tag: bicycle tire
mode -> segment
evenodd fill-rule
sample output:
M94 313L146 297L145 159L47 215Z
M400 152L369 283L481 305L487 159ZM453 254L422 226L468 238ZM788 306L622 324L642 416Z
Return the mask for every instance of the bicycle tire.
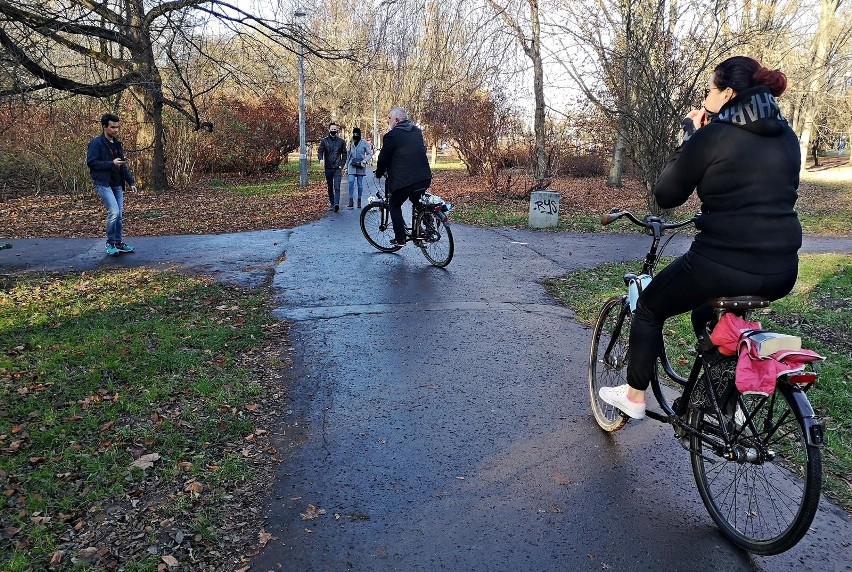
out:
M430 263L436 267L443 268L449 264L454 254L454 240L450 226L431 213L425 213L418 216L415 224L420 226L419 233L419 246L423 254Z
M369 243L377 249L383 252L395 252L401 249L403 246L391 245L390 241L394 238L394 233L390 217L389 209L385 203L378 202L369 204L363 208L360 214L360 226L363 234Z
M721 440L718 417L696 408L690 410L688 420L693 428L708 434L704 439L694 434L690 436L692 468L701 498L711 517L725 536L741 548L758 555L775 555L790 549L807 533L818 508L822 476L821 450L806 442L799 403L792 397L792 389L780 382L774 394L760 404L762 397L754 395L740 395L738 412L726 417L725 422L734 426L745 421L745 412L755 417L753 426L747 425L737 439L737 444L756 451L773 451L774 455L753 461L729 460L714 453L706 438Z
M611 432L618 430L626 424L628 417L619 410L601 400L598 393L601 387L621 385L627 383L626 376L629 345L629 335L632 316L624 296L615 296L606 301L600 313L593 332L589 361L588 379L591 407L595 420L604 431ZM611 346L610 352L606 350Z

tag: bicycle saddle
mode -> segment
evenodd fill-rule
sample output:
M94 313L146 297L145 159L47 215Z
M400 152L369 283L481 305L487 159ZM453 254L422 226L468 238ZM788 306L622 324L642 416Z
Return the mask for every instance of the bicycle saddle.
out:
M711 306L717 308L721 308L729 310L743 310L767 307L771 304L771 300L762 297L754 296L737 296L733 297L724 297L712 298L706 302Z

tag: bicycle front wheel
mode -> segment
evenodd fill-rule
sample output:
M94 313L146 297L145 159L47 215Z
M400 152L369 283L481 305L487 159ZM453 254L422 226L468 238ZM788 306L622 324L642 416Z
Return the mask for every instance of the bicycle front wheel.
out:
M626 378L631 320L631 312L623 296L615 296L606 302L600 314L594 329L590 354L588 375L589 391L592 411L596 421L603 430L611 432L620 429L627 421L627 417L621 411L601 400L598 393L600 388L621 385L627 383Z
M450 227L438 217L432 213L424 213L419 219L420 235L419 245L424 255L432 265L442 268L446 267L452 259L454 252L454 240Z
M701 497L712 519L726 536L743 549L759 555L774 555L790 549L806 534L816 513L820 494L822 473L820 448L807 443L801 417L800 405L792 396L792 387L780 383L772 396L741 395L733 414L724 416L723 422L738 436L732 453L722 454L723 446L718 416L695 408L689 412L689 424L704 435L693 434L690 439L692 468Z
M387 252L397 252L402 246L391 245L390 241L394 238L394 233L390 217L390 213L386 204L382 203L372 203L363 208L360 214L360 226L363 234L369 243L380 251Z

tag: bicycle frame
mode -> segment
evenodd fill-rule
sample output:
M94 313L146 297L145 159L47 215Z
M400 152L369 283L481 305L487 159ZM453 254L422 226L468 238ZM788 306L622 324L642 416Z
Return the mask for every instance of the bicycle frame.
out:
M735 386L737 357L722 355L707 336L700 336L695 359L686 379L673 370L664 345L657 359L665 375L681 388L680 395L670 405L663 392L659 366L649 386L660 409L645 411L646 417L672 425L678 443L688 451L698 491L709 514L725 536L744 549L759 555L777 554L793 547L808 531L818 507L822 478L823 423L816 415L805 393L817 378L814 372L795 372L779 378L775 391L767 395L740 393ZM629 334L638 293L653 279L654 269L668 242L661 242L666 230L686 226L696 219L670 224L657 217L637 218L629 212L616 209L603 217L603 225L624 217L646 230L653 240L639 274L628 273L623 277L628 293L610 298L604 303L593 331L589 363L589 391L594 419L603 431L614 432L626 426L628 415L600 397L601 388L624 385L630 349ZM713 305L720 312L767 306L768 300L743 298L714 299Z
M630 289L634 287L637 295L653 278L655 269L660 257L661 250L665 250L668 240L659 248L666 230L679 229L694 223L696 217L676 223L667 223L661 217L649 216L643 221L635 217L631 212L616 209L602 217L602 224L607 225L622 217L630 219L633 223L644 227L646 231L652 238L652 244L643 261L642 267L639 275L632 273L625 274L624 279L625 285L628 289L628 293L623 296L624 302L627 305L631 295ZM696 362L689 377L685 378L676 372L669 361L664 346L658 359L668 378L682 386L686 386L700 371L700 364ZM664 422L669 422L669 417L676 414L662 393L659 378L656 374L651 383L652 392L666 415L663 416L651 411L647 412L648 416ZM623 320L622 316L618 325L619 330ZM643 281L643 277L649 277L648 282ZM607 354L613 348L607 347Z

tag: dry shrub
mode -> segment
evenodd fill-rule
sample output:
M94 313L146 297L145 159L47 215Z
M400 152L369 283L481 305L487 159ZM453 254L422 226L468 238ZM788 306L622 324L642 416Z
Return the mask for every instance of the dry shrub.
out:
M584 155L567 155L559 158L557 163L551 166L555 176L567 176L579 178L584 178L605 176L608 172L609 168L608 161L604 158L598 155L590 154Z
M82 192L92 187L86 163L87 146L92 137L101 132L99 120L103 110L85 98L76 98L73 102L48 103L41 106L17 101L7 103L0 111L0 200L11 197L56 194L67 194L76 197Z
M214 126L213 133L200 133L197 142L197 157L204 157L204 163L198 166L207 173L240 173L246 175L276 172L289 153L299 148L298 105L296 101L274 93L260 97L229 95L215 98L209 108L208 114ZM306 125L309 129L308 139L319 139L325 131L324 119L328 114L327 110L314 107L307 111Z
M197 131L192 124L180 117L165 116L164 120L166 132L165 147L167 178L171 186L178 188L186 188L199 180L198 165L200 158L200 150L199 141L205 137L207 133Z

